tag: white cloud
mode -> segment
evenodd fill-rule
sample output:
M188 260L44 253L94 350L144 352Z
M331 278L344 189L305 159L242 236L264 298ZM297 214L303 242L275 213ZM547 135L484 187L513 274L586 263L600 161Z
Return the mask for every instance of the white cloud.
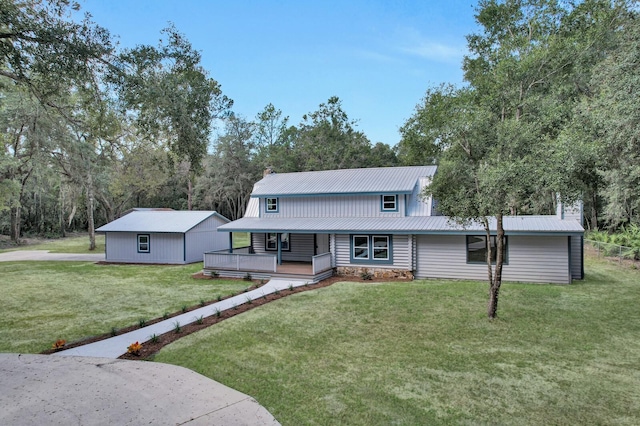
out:
M447 41L437 40L423 35L418 31L414 29L405 29L400 32L396 38L399 41L396 48L403 53L439 62L452 63L459 63L464 55L467 51L466 45L459 43L448 43Z

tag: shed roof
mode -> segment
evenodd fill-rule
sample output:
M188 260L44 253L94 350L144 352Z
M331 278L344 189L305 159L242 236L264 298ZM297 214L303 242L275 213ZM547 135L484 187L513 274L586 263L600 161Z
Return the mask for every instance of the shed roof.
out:
M410 194L414 188L419 178L433 176L436 170L436 166L412 166L408 167L397 167L375 168L349 169L288 173L275 173L269 174L255 184L251 197L324 195L385 193L396 194Z
M445 216L416 216L412 217L378 217L356 218L352 217L330 218L243 218L218 227L218 231L255 232L323 233L358 233L421 234L468 234L485 232L483 225L477 222L471 222L463 225L451 220ZM517 234L523 235L556 234L566 235L573 234L581 234L585 231L578 222L573 220L562 220L555 216L505 216L503 224L507 236ZM495 231L497 223L493 217L490 221L490 228Z
M220 218L225 222L230 222L228 219L214 211L185 211L144 210L140 211L133 211L120 218L102 226L95 231L100 232L126 232L161 233L185 233L207 219L212 216L216 216Z

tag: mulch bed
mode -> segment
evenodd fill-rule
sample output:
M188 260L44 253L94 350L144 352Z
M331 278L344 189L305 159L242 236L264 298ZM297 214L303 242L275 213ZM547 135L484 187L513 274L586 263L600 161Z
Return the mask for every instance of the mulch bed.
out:
M398 279L379 279L375 278L365 281L357 277L333 276L318 283L282 290L277 294L273 293L246 303L239 305L234 309L229 309L202 319L202 323L195 322L180 327L180 332L171 331L158 336L157 342L148 341L143 343L138 354L127 353L119 357L119 359L138 360L147 360L152 358L162 347L190 334L218 323L239 314L287 296L293 294L325 287L341 281L358 282L383 282L398 281ZM140 325L134 325L113 331L116 333L109 333L84 339L66 344L60 349L50 349L40 353L44 354L50 354L60 350L65 350L102 340L138 329ZM185 311L180 310L165 317L161 317L146 321L145 326L151 325L196 309L217 303L219 300L212 300L202 305L198 304L189 308ZM245 292L261 287L262 283L254 280L254 284L245 290ZM198 273L193 275L193 279L216 279ZM220 300L234 296L232 295Z

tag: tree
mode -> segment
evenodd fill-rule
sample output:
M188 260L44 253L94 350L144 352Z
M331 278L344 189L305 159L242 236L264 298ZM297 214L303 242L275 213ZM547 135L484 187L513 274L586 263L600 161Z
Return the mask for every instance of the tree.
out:
M194 50L188 40L172 26L162 31L167 37L158 47L142 46L123 52L120 56L121 68L126 70L124 74L117 72L112 75L110 79L120 96L123 108L133 112L140 137L147 137L165 145L172 154L169 158L178 162L187 161L189 165L188 188L188 209L192 208L191 185L195 177L201 171L202 161L207 152L212 120L223 116L232 105L232 101L222 94L219 84L209 76L200 64L201 54Z
M73 87L82 87L87 81L91 81L99 69L109 66L113 51L110 34L107 30L92 23L88 16L80 23L73 22L68 17L71 11L80 9L78 3L67 0L54 0L50 1L32 0L19 1L11 0L0 0L0 75L5 77L26 88L44 105L54 108L69 119L65 106L58 96Z
M463 222L478 221L484 225L486 235L489 290L488 317L496 318L502 277L503 219L505 215L523 213L547 213L556 193L566 202L576 198L584 184L566 179L574 171L567 168L565 152L559 148L559 137L572 116L572 111L584 88L581 84L586 68L572 67L573 61L589 62L582 56L594 54L588 49L576 50L585 39L563 36L577 25L586 10L552 0L483 0L478 5L476 19L481 27L481 32L467 37L470 53L464 60L463 68L468 87L460 89L443 86L429 91L424 102L404 127L406 135L399 150L408 161L426 161L417 154L421 140L429 155L438 155L439 168L428 190L439 201L438 210ZM490 236L494 231L496 236L495 257L491 252ZM597 2L589 11L599 10L603 2Z
M215 154L209 158L203 178L198 181L197 189L200 195L202 207L216 210L227 217L233 220L240 218L244 215L248 200L254 184L261 175L260 165L252 160L253 145L255 124L232 114L225 122L225 133L218 138L215 147Z
M294 147L299 171L323 170L366 167L370 148L370 142L362 132L355 130L356 122L349 119L346 113L342 108L340 98L333 96L327 102L320 105L318 110L303 116L303 120L299 125Z

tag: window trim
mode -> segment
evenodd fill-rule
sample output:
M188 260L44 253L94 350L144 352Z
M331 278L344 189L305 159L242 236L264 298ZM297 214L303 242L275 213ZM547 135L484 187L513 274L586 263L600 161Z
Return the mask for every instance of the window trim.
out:
M397 194L382 194L380 200L380 207L382 212L398 212L398 203L399 199ZM392 197L394 198L393 203L394 207L392 208L385 208L385 203L391 203L391 201L385 201L385 197Z
M369 235L352 235L350 240L351 242L351 249L350 251L352 260L361 261L368 261L371 259L370 252L371 254L370 247L370 240ZM355 241L356 238L362 238L366 239L367 244L366 251L366 257L356 257L355 252L356 248L360 248L360 246L356 246Z
M137 234L137 253L150 253L150 234ZM146 244L147 248L146 250L141 249L142 244ZM141 242L141 237L146 237L146 243Z
M393 236L388 234L350 234L350 264L385 265L393 265ZM359 258L355 257L355 239L359 237L367 239L367 258ZM378 248L378 250L387 250L387 258L375 258L375 251L374 242L376 238L386 238L387 245L382 248Z
M279 213L279 198L277 197L266 197L265 200L265 213ZM270 208L269 204L270 206L269 200L273 200L274 208Z
M277 244L277 235L280 234L284 234L288 235L286 241L283 241L282 249L281 249L284 253L284 251L289 252L291 251L291 247L290 240L291 234L289 233L265 233L265 251L271 251L276 252L278 251ZM274 248L270 248L269 245L269 235L275 235L276 246ZM285 249L284 244L285 242L287 243Z
M486 243L486 235L466 235L465 245L466 253L466 264L486 264ZM475 260L470 260L470 252L469 250L470 238L481 238L484 243L484 247L481 251L483 252L483 261ZM508 238L505 234L503 242L503 264L508 266L509 262ZM497 247L497 235L491 235L490 237L492 241L492 247ZM496 265L497 255L497 250L494 249L492 252L496 258L491 260L492 265Z

